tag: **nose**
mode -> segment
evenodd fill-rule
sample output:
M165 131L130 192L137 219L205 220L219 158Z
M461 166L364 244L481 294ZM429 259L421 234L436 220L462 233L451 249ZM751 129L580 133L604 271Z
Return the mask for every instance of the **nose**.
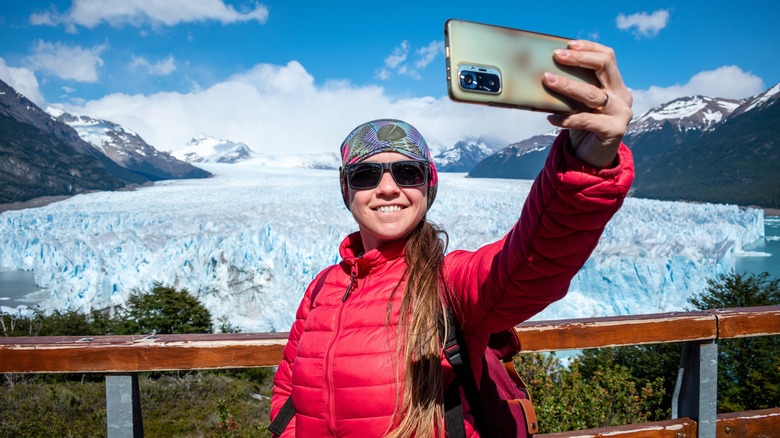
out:
M396 193L400 191L400 189L389 171L384 171L377 189L379 193L386 194L391 194Z

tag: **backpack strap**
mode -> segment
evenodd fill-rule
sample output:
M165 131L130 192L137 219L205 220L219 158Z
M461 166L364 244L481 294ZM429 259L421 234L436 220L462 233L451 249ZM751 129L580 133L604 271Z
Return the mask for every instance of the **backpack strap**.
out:
M466 434L460 390L466 376L470 374L468 361L465 350L462 346L466 344L459 342L461 334L454 316L449 308L445 308L445 316L449 329L446 334L446 338L442 339L444 355L452 367L456 378L445 388L443 396L444 407L445 427L448 438L465 438ZM444 327L440 325L440 334L444 337Z
M295 409L293 405L292 396L289 396L273 421L267 429L276 437L279 437L284 431L289 423L295 415Z

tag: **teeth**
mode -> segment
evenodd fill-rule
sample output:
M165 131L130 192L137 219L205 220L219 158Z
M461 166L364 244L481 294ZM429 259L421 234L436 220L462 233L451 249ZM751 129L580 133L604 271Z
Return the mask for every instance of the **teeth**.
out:
M383 206L379 207L378 211L384 213L391 213L396 212L401 210L401 206Z

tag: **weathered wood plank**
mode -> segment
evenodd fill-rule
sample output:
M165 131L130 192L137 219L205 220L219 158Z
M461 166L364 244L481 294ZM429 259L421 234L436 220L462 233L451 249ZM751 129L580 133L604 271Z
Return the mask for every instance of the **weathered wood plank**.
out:
M0 373L71 373L91 372L102 373L148 371L239 368L278 365L287 339L287 333L268 334L222 334L135 336L55 337L0 338Z
M204 369L278 365L288 333L241 333L236 334L211 334L135 336L55 337L34 337L0 338L0 372L117 372L180 369ZM725 309L702 312L673 313L522 323L517 328L523 352L548 351L670 342L680 342L749 336L780 335L780 306L736 309Z
M776 438L780 437L780 408L744 412L723 414L717 415L716 428L716 436L719 438L735 438L740 437L763 438Z
M679 419L645 423L639 423L630 425L565 432L533 435L537 438L585 438L608 437L631 438L697 438L697 425L695 421L686 417Z
M718 318L718 337L722 339L757 336L780 335L780 306L765 306L759 307L724 309L714 310L710 311Z
M716 317L706 312L690 312L682 313L670 313L626 316L523 323L516 327L523 352L577 349L620 346L716 339L717 333Z

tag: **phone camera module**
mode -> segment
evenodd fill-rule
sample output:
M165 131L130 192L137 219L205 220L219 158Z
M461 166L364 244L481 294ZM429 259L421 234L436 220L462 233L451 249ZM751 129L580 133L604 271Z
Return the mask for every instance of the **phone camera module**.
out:
M461 65L458 70L459 76L459 84L462 89L469 91L492 94L499 94L501 91L501 80L499 71L496 68L471 65Z

